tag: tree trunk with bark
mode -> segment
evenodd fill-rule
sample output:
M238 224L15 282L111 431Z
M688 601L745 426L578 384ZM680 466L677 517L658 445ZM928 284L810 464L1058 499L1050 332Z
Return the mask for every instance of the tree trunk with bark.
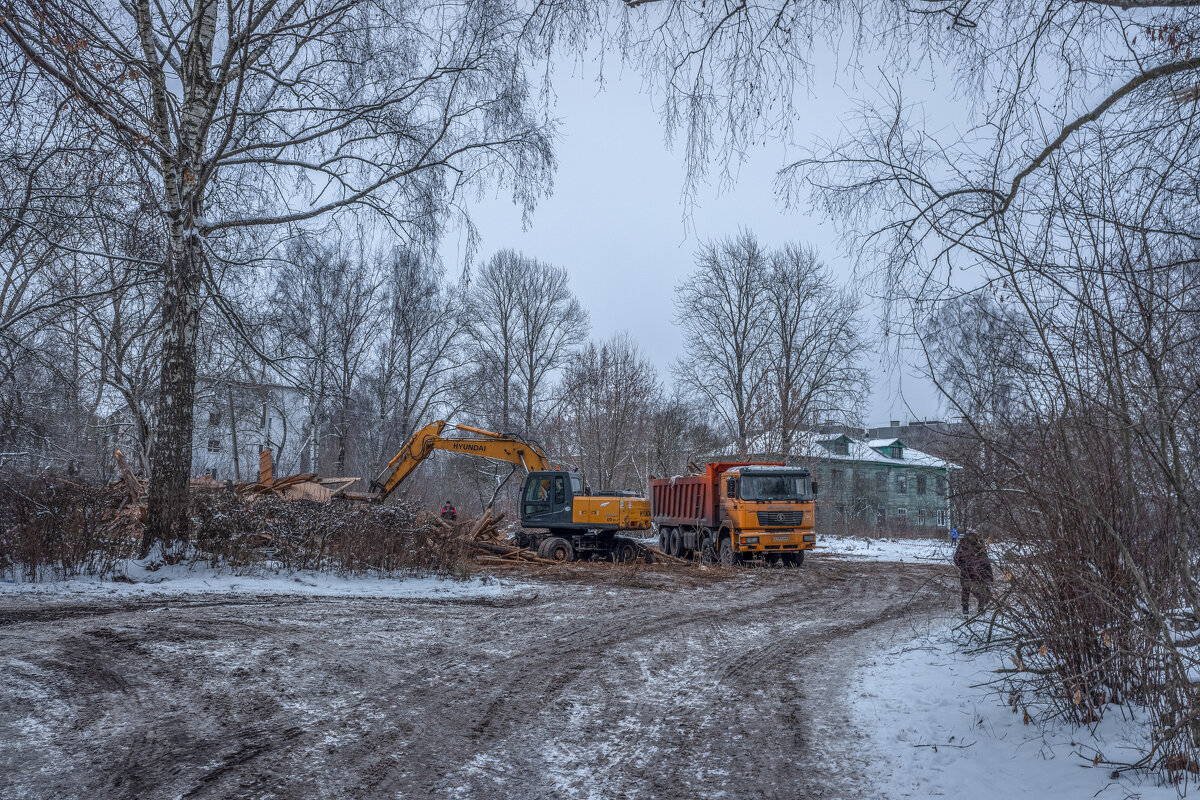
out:
M141 548L142 558L148 554L154 542L186 542L190 536L188 498L193 448L193 411L195 398L196 346L199 326L201 245L199 236L195 231L193 214L173 220L171 256L166 266L167 282L163 305L164 329L161 382L148 495L148 517Z

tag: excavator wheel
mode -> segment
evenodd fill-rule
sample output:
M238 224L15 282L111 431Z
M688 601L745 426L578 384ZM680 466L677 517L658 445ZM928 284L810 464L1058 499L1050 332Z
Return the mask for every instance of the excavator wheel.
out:
M574 549L570 542L563 538L559 537L552 537L545 540L538 549L538 556L544 558L560 562L570 562L575 560L575 554Z
M628 541L618 541L614 544L613 553L613 559L616 563L623 564L631 563L636 560L638 554L636 545L632 542Z

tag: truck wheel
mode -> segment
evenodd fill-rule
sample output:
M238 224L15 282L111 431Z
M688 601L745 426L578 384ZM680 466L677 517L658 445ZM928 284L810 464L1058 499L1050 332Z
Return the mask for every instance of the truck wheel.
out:
M717 558L716 541L714 533L710 528L705 527L698 530L698 535L699 553L701 564L710 565L716 562Z
M683 557L682 534L680 528L672 528L670 536L670 555L677 557Z
M551 537L543 542L538 551L539 558L540 557L560 562L570 562L575 560L575 554L574 549L569 541L560 537Z
M659 531L659 549L664 553L670 553L670 537L671 527L662 527Z
M721 539L718 552L718 557L720 565L724 567L733 567L736 562L736 555L733 550L731 540L727 537Z

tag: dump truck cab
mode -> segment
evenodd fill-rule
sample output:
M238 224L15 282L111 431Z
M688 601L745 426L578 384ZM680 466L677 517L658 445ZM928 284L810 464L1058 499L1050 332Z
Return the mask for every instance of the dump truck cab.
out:
M658 527L661 548L672 555L686 557L697 554L705 561L719 560L722 564L731 565L742 559L764 557L768 560L798 565L803 562L804 552L815 547L814 516L814 498L817 488L808 469L776 463L714 462L706 465L703 472L650 481L652 522Z
M817 487L806 468L771 465L745 465L730 468L720 476L720 508L721 530L729 532L733 552L749 556L799 552L815 546L814 519L814 501Z

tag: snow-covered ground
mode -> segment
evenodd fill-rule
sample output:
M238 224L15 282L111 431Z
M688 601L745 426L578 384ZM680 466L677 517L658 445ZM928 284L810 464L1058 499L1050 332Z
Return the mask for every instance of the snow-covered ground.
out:
M816 553L881 561L912 562L952 562L954 548L947 538L926 539L872 538L834 535L818 535Z
M83 576L69 579L29 582L0 579L0 596L74 595L115 597L126 596L134 597L205 594L348 596L401 598L448 598L509 595L520 589L520 584L487 576L461 580L439 577L405 576L363 576L347 577L308 571L280 571L263 568L248 574L236 574L199 565L166 566L150 572L134 562L129 562L119 571L128 579L121 581Z
M945 628L879 654L861 668L851 697L858 728L866 733L876 780L890 798L960 797L975 800L1009 800L1013 798L1098 798L1160 800L1178 797L1176 789L1148 776L1128 775L1112 780L1110 768L1091 765L1096 753L1113 762L1135 761L1149 731L1140 715L1136 721L1121 717L1130 710L1113 706L1094 730L1055 724L1040 726L1035 718L1027 725L1021 709L1015 715L998 694L982 686L1001 665L998 655L967 657L956 647L949 630Z

